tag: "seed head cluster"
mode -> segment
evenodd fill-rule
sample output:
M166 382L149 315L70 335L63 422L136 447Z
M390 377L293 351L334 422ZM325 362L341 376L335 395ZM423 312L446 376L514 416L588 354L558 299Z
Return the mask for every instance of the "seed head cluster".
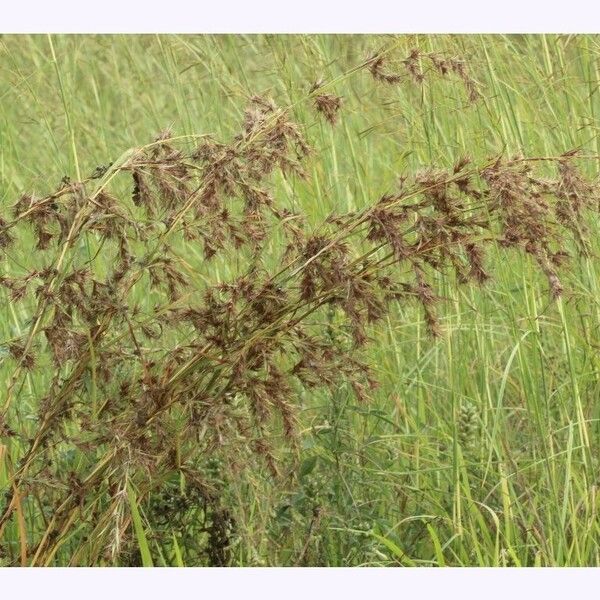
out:
M364 403L378 383L363 354L374 329L395 303L418 303L432 336L444 333L436 315L438 276L454 276L457 284L483 284L491 278L485 250L493 243L531 255L547 278L552 297L562 292L559 270L569 237L585 253L586 212L598 210L598 186L579 170L577 153L541 158L495 158L478 167L464 156L448 169L427 167L404 179L398 189L357 212L332 215L316 229L274 195L273 177L304 178L314 154L300 125L269 98L252 97L237 134L226 142L204 137L195 148L179 147L167 130L117 164L99 167L84 181L64 180L46 196L24 194L0 220L0 251L8 267L0 282L8 299L28 315L28 330L5 343L14 368L0 411L0 435L18 439L22 449L13 467L14 484L0 507L0 536L24 498L33 498L46 529L30 533L32 564L45 564L68 538L72 563L111 560L127 554L129 521L124 508L129 484L134 483L140 500L167 496L186 509L200 501L209 513L207 561L225 565L234 519L220 501L219 488L201 458L221 461L231 475L258 459L276 478L281 475L273 439L282 435L293 449L297 442L297 412L304 389L338 388L343 380ZM367 66L375 79L392 85L407 75L419 83L426 77L423 61L443 75L453 73L462 79L472 101L478 94L462 60L414 51L404 62L406 74L389 73L383 56L373 57ZM43 384L32 389L35 428L19 427L19 406L28 372L44 370ZM316 110L333 125L342 107L341 98L319 92L313 99ZM240 265L233 276L213 282L206 276L221 260ZM35 269L11 259L13 249L34 239L30 260ZM173 474L186 476L193 499L178 497L172 485ZM542 177L535 168L555 169L555 178ZM74 522L86 535L70 540ZM324 322L334 323L340 335L333 337ZM91 538L104 544L88 546Z

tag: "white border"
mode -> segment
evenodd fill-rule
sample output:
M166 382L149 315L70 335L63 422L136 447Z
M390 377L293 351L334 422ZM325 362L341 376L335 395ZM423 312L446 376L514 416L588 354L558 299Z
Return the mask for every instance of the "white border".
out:
M406 598L455 600L497 600L535 598L553 599L596 597L600 584L600 569L587 568L573 569L472 569L468 568L444 569L419 568L357 569L331 568L309 569L283 569L279 568L253 569L226 568L220 569L30 569L0 569L0 584L3 597L24 599L39 598L46 600L118 600L127 598L160 599L208 598L255 600L309 600L342 598L346 600L377 598Z
M469 33L476 32L499 33L600 33L600 3L596 0L311 0L101 0L92 3L81 0L6 0L1 6L0 33L127 33L367 33Z

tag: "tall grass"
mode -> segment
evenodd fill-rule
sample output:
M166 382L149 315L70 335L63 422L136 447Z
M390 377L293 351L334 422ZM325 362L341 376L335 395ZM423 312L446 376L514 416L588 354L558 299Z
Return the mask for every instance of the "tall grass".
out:
M398 302L365 332L373 339L361 357L373 370L380 387L363 389L368 401L358 403L352 386L340 379L328 387L294 388L294 432L275 421L263 433L257 457L248 450L257 433L228 437L218 420L207 420L214 442L194 453L194 439L181 439L180 413L162 434L176 468L120 469L128 462L108 448L75 447L68 440L107 428L103 369L117 380L133 358L102 355L95 339L79 339L86 363L74 398L91 423L82 423L78 407L56 427L46 448L40 435L49 406L39 406L50 385L62 387L80 353L67 354L60 338L53 358L62 351L65 365L55 365L41 340L37 368L26 369L29 332L47 327L32 289L19 303L6 287L0 327L2 406L8 407L0 441L0 487L5 496L0 547L4 564L93 565L369 565L570 566L598 565L598 348L597 215L591 212L573 228L574 239L559 238L572 257L562 270L549 266L546 251L510 252L497 243L486 244L489 283L458 285L453 269L439 269L411 291L442 298L432 315L416 302ZM122 211L131 201L131 172L142 169L154 148L163 152L151 160L177 162L207 140L233 140L245 119L272 119L272 111L260 103L243 116L254 95L273 98L313 150L301 162L305 178L273 171L267 185L276 205L305 216L312 231L332 213L365 215L382 196L399 196L399 176L421 196L441 185L436 173L414 177L429 165L450 171L467 154L473 189L490 189L523 163L506 161L518 155L558 160L533 161L532 178L555 179L554 165L575 165L593 181L598 165L598 39L584 36L215 36L4 36L0 41L0 170L3 220L11 222L15 203L27 191L42 199L62 185L64 189L94 173L84 189L95 198L108 189ZM173 255L196 291L231 280L245 269L253 254L220 253L208 264L203 253L215 232L196 243L172 242ZM64 272L92 261L94 278L106 279L116 267L99 238L106 231L91 227L64 250ZM17 242L2 257L3 276L10 279L51 265L57 254L31 251L37 242L30 226L17 226ZM133 286L128 304L150 319L172 309L167 271L160 290L149 291L145 280ZM339 311L325 307L310 326L345 353L351 331ZM192 342L170 330L165 341L153 341L151 329L140 352L161 356L160 370L170 362L160 351ZM513 225L535 247L543 214L528 222L531 207L524 203ZM274 273L283 238L278 228L262 247L261 265ZM134 351L138 322L124 324L115 333L115 346ZM579 226L588 228L584 252L576 251ZM167 126L174 131L152 145L140 146ZM36 459L23 472L23 456L34 446ZM153 216L133 210L140 224L151 224ZM261 124L247 135L259 137L269 125ZM208 165L219 147L205 146ZM562 155L575 148L584 159ZM19 215L34 206L21 203ZM42 231L51 217L43 213Z

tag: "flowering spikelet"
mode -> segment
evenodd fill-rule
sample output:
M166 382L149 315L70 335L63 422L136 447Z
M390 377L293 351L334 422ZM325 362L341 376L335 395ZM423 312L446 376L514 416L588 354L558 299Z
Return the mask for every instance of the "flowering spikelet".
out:
M460 406L457 427L459 441L464 450L472 447L475 441L478 426L477 419L477 412L475 407L469 403L465 403Z
M337 121L338 113L342 105L342 98L338 97L333 94L327 94L323 93L316 96L314 100L314 105L317 112L321 113L328 122L333 126Z
M366 65L375 80L391 85L399 84L405 81L408 76L416 85L421 85L432 72L437 73L444 78L452 75L461 81L467 94L468 102L472 104L478 101L481 97L476 81L469 74L467 64L465 60L459 57L449 56L433 52L426 53L414 47L410 52L408 56L400 61L406 73L385 71L384 67L389 58L380 53L373 56L366 61ZM430 65L425 69L424 64Z

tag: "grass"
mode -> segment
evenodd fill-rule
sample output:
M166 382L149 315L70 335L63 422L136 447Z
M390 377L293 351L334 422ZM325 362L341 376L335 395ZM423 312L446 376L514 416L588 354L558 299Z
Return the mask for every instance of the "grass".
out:
M442 336L431 340L420 307L399 304L374 330L368 356L381 383L366 405L357 402L346 384L333 391L302 392L299 400L299 464L279 436L273 441L283 466L294 474L277 482L257 463L229 478L220 462L212 465L215 480L223 481L223 501L232 514L227 537L227 565L415 566L600 566L599 484L597 451L600 433L598 221L589 222L593 255L573 258L563 280L565 295L551 302L547 282L530 258L495 247L489 257L494 279L483 287L455 285L454 276L438 274L434 285L444 301L439 310ZM223 140L236 133L249 100L255 93L272 97L304 125L316 155L309 160L307 181L275 175L274 196L291 209L301 209L315 225L334 212L360 210L396 188L398 177L430 164L448 168L465 152L480 166L496 155L557 156L576 147L589 156L600 155L599 122L600 43L595 36L172 36L1 36L0 41L0 215L5 215L24 191L49 192L65 174L77 179L151 139L155 133L171 125L177 137L209 133ZM84 528L75 515L53 551L36 556L34 541L47 526L34 499L16 490L15 511L0 540L4 564L78 564L203 565L212 562L203 549L218 536L215 526L200 528L202 508L187 507L182 523L161 522L154 500L128 482L111 507L130 547L126 556L80 545ZM368 71L355 68L382 46L404 58L414 48L464 57L483 97L470 105L461 78L428 77L420 86L409 80L396 86L374 82ZM23 378L12 423L30 434L35 427L36 399L51 375L37 369ZM321 77L344 102L333 128L305 101L311 84ZM3 295L0 341L26 333L32 314ZM21 448L9 436L0 438L0 492L10 491ZM201 280L225 281L236 272L237 265L219 259L209 271L198 266ZM76 473L90 468L81 458L57 447L47 450ZM5 350L0 367L0 389L6 390L12 369ZM194 265L202 264L202 251L186 246L186 259ZM180 479L165 484L175 497L187 484ZM93 256L94 240L84 239L81 255ZM92 405L98 398L93 376L86 391ZM15 249L16 261L27 263L29 247ZM597 172L598 158L585 162L590 174ZM151 293L139 302L158 301ZM6 274L14 265L3 259Z

